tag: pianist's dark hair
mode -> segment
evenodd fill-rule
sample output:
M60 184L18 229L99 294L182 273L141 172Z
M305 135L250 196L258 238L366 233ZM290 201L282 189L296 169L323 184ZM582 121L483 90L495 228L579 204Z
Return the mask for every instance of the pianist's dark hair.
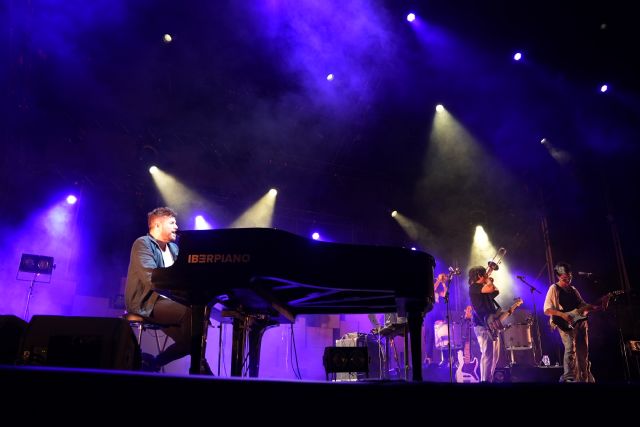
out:
M158 207L148 213L148 224L149 228L151 228L153 220L158 217L177 217L177 213L175 211L168 207Z
M470 285L476 282L478 278L486 273L486 271L485 267L481 266L475 266L471 268L470 269L468 274L469 276L468 283Z

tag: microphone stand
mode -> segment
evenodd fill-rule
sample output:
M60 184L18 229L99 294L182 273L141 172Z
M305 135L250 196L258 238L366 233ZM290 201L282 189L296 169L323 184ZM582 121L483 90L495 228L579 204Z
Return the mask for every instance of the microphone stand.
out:
M542 294L539 290L529 283L521 275L516 277L528 286L530 290L533 303L534 318L533 319L535 325L535 329L537 341L540 348L540 353L542 353L542 346L539 326L538 315L536 307L536 302L534 292ZM534 342L533 351L533 356L534 362L537 367L540 363L540 359L536 355L536 351L537 347Z
M23 319L28 322L29 321L28 317L30 300L33 294L34 286L40 273L35 273L33 278L31 281L28 292L28 295L24 312Z

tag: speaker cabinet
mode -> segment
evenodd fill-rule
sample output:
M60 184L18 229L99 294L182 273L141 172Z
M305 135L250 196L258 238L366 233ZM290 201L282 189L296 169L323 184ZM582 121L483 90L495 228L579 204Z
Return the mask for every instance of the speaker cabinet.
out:
M26 331L21 351L22 363L30 365L127 370L139 370L141 361L140 349L129 323L123 318L79 317L37 315L32 317Z
M0 318L0 364L11 365L15 364L19 361L21 341L27 328L27 322L17 316L11 315L2 315Z
M333 373L350 372L363 372L368 374L369 370L369 359L367 347L326 347L323 357L323 363L327 374Z
M544 366L540 367L536 366L518 365L517 364L504 368L496 368L493 379L493 383L558 383L560 377L563 373L563 366Z
M560 377L563 373L563 366L545 366L539 367L535 366L517 365L511 366L511 381L515 383L527 382L542 383L558 383Z

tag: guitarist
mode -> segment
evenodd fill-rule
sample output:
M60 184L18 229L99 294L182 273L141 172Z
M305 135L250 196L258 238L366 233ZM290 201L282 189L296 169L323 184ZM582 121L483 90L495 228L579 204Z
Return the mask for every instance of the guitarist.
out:
M564 370L559 382L596 382L590 370L590 363L588 355L588 328L587 321L573 322L572 317L567 313L579 308L586 312L600 308L585 302L576 288L571 285L572 277L571 267L568 263L560 262L553 268L558 279L555 284L550 285L544 303L544 314L551 317L550 321L553 328L558 330L564 346L563 364Z
M499 307L495 299L500 292L490 279L484 267L480 266L474 266L469 271L469 295L471 304L473 308L473 320L475 325L474 329L481 352L480 369L480 382L492 382L500 351L500 337L494 340L489 329L485 325L485 319L490 315L498 312Z

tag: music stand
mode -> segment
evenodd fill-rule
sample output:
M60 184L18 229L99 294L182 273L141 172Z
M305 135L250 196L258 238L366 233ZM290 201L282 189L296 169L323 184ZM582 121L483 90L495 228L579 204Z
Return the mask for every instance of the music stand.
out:
M16 277L16 280L26 281L30 281L30 283L27 300L23 317L24 321L28 321L28 313L31 296L32 296L35 283L50 283L53 269L55 269L54 258L49 256L36 255L23 253L21 259ZM19 273L26 273L22 275Z

